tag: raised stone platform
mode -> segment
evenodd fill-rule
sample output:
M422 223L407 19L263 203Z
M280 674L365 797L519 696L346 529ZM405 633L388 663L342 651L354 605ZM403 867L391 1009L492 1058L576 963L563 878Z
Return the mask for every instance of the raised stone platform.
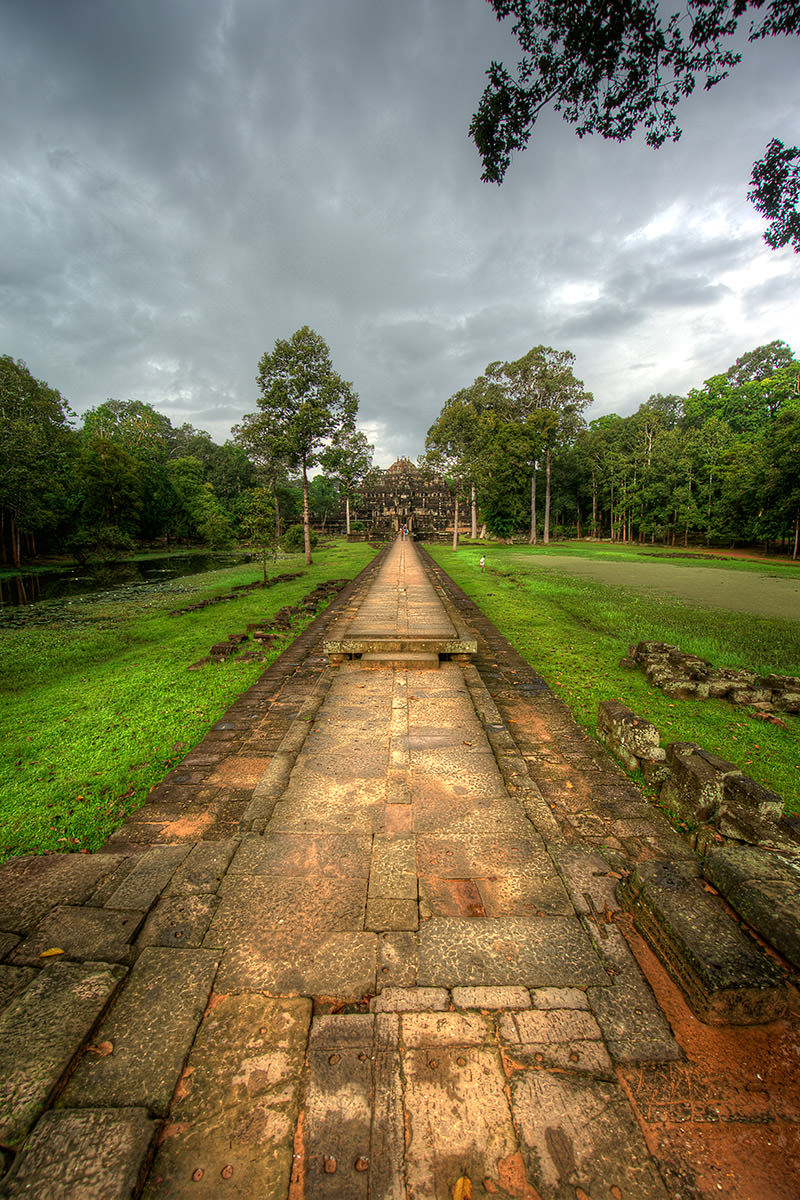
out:
M639 928L683 987L694 1012L702 1019L713 1024L762 1024L780 1018L786 1011L788 996L785 979L776 965L726 911L720 900L704 890L695 873L673 862L641 863L617 889Z

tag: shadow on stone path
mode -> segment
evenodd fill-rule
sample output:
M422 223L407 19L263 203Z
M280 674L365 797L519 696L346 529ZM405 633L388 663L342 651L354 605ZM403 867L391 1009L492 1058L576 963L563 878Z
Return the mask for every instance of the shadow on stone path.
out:
M687 1055L640 965L643 954L619 910L615 884L634 862L667 859L693 865L692 853L481 614L413 544L400 540L376 560L229 711L97 855L17 859L0 866L0 1140L9 1169L0 1196L10 1198L235 1197L447 1200L464 1174L474 1194L546 1200L686 1200L722 1192L673 1162L653 1132L657 1097L686 1083ZM796 1195L797 1087L778 1108L757 1116L782 1131L790 1155L772 1197ZM785 1021L768 1026L775 1039L787 1038Z

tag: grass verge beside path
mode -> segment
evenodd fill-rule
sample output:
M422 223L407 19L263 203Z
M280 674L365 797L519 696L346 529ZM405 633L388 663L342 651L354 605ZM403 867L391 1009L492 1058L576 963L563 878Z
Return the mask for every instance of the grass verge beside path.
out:
M313 565L305 569L301 555L281 559L269 570L271 575L301 571L299 578L178 617L168 613L261 578L260 564L245 564L142 589L139 597L75 599L51 613L46 622L0 629L0 694L3 715L0 730L0 858L31 852L96 849L234 702L314 617L297 617L285 639L266 652L267 662L232 662L188 672L187 667L206 655L211 645L299 600L322 581L356 576L376 553L367 543L336 542L315 551Z
M443 546L426 546L432 556L479 606L503 634L570 707L578 723L595 735L599 701L617 698L658 727L663 742L692 741L730 761L784 797L787 811L800 813L800 719L780 714L788 729L756 718L751 712L716 700L672 700L650 685L642 673L618 667L629 643L649 640L669 642L705 658L714 665L747 667L760 673L800 675L800 621L785 621L695 605L626 586L626 562L652 562L656 587L659 558L634 550L615 549L612 554L619 562L619 587L549 569L536 571L537 550L529 547L462 545L456 554ZM487 554L486 573L479 573L480 554ZM776 565L768 562L760 570L773 575ZM582 547L581 558L590 557L592 548ZM753 571L754 563L742 563L743 572ZM724 566L735 569L738 564L726 561ZM597 553L608 559L607 547Z

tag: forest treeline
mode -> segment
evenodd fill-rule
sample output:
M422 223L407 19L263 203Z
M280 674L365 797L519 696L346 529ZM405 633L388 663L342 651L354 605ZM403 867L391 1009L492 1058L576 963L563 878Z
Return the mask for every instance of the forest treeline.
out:
M483 375L449 399L429 431L423 464L444 474L458 503L474 503L478 518L494 536L549 541L552 536L596 536L621 540L762 544L797 554L800 525L800 365L785 342L776 341L741 356L732 367L682 397L653 395L629 416L606 415L586 423L585 412L593 399L573 373L574 356L539 345L516 362L491 363ZM24 363L7 356L0 357L0 559L15 566L44 554L69 554L79 560L111 556L148 545L197 544L222 548L251 533L259 494L268 482L283 530L302 520L302 480L254 455L247 417L234 438L219 446L208 433L186 424L174 427L168 417L140 401L108 400L77 420L61 393L31 375ZM358 499L345 462L309 481L309 516L318 529L340 521L346 497Z
M450 398L428 432L426 462L446 475L456 496L465 504L473 501L490 534L508 538L525 530L531 543L557 536L593 536L622 541L656 541L671 544L759 544L768 550L781 548L797 558L800 533L800 366L787 343L776 341L742 355L728 370L705 381L686 396L654 394L629 416L605 415L587 423L584 414L593 399L573 373L574 355L539 345L517 361L490 364L482 376Z
M111 399L86 413L79 424L61 393L33 377L24 363L3 355L0 368L0 561L18 566L43 554L69 554L77 559L106 558L151 545L194 544L223 549L251 533L253 506L261 490L258 469L244 448L231 439L219 446L206 432L187 424L174 427L169 418L146 403ZM321 476L311 482L310 497L312 519L322 528L341 507L334 481ZM286 476L276 486L281 526L286 530L302 519L302 485Z

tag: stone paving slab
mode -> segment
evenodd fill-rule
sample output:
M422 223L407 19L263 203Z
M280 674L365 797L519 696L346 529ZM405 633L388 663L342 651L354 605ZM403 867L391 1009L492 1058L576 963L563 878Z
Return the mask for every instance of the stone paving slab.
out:
M369 931L359 933L347 932L318 933L304 939L287 934L273 937L266 935L255 945L234 944L225 950L216 985L223 991L260 990L270 995L330 997L340 1002L361 1000L375 991L378 953L378 933Z
M591 1014L581 1009L554 1009L549 1011L529 1010L504 1015L499 1022L500 1035L509 1046L509 1053L516 1066L527 1066L537 1070L578 1071L613 1080L613 1067L599 1027Z
M113 1110L50 1111L37 1124L6 1183L0 1190L3 1200L20 1200L31 1197L41 1200L129 1200L136 1191L147 1164L149 1149L159 1125L144 1108L120 1108Z
M247 839L242 843L227 875L227 882L240 875L314 876L340 880L369 877L372 842L370 836L341 834L323 831L316 832L283 831L277 830L266 837L255 837Z
M0 1015L0 1146L17 1148L45 1107L54 1090L74 1059L126 973L125 967L100 963L54 962L42 970Z
M350 930L357 931L363 927L367 888L367 878L343 880L320 876L238 875L226 880L221 902L205 940L206 946L257 945L263 935L275 936L282 925L289 938Z
M133 956L131 943L144 917L143 911L121 911L81 906L58 906L49 912L11 954L8 961L17 965L41 966L47 956L52 956L56 951L66 959L81 961L94 960L130 964Z
M195 895L215 893L226 873L239 844L239 838L232 838L219 842L199 842L193 846L172 877L166 890L168 894Z
M550 916L525 921L513 918L476 920L449 918L432 918L421 925L419 933L418 983L422 986L478 986L519 985L532 987L551 986L557 987L607 985L610 981L577 919L573 917Z
M122 861L121 856L113 854L77 855L29 856L7 860L0 865L0 930L26 934L50 909L62 904L84 904L103 879L113 873ZM135 905L122 905L119 907L138 907Z
M113 1047L107 1055L87 1051L58 1101L59 1108L143 1106L160 1117L165 1115L184 1062L209 997L220 957L210 950L149 947L142 952L112 1010L99 1029L96 1041Z
M571 1200L580 1193L592 1197L630 1196L640 1200L668 1200L666 1189L652 1161L634 1116L621 1089L613 1083L545 1071L525 1071L513 1074L511 1081L512 1102L523 1145L522 1153L528 1173L542 1200Z
M17 967L6 965L0 965L0 1013L19 993L23 991L37 974L36 969L25 967Z
M219 903L217 896L205 894L164 895L154 906L136 940L137 948L141 950L148 946L200 947Z
M312 1007L308 999L269 999L256 993L215 997L197 1033L144 1194L144 1200L231 1197L275 1197L287 1195L292 1168L292 1142L300 1104L300 1083Z
M115 909L135 909L147 911L170 882L177 869L189 854L191 847L188 843L168 846L157 846L145 852L136 862L132 870L106 901L105 907Z
M613 987L589 987L585 995L602 1030L607 1048L616 1065L634 1062L671 1061L682 1059L683 1053L649 985L642 975L624 937L618 929L610 927L596 943L600 957L613 977Z

